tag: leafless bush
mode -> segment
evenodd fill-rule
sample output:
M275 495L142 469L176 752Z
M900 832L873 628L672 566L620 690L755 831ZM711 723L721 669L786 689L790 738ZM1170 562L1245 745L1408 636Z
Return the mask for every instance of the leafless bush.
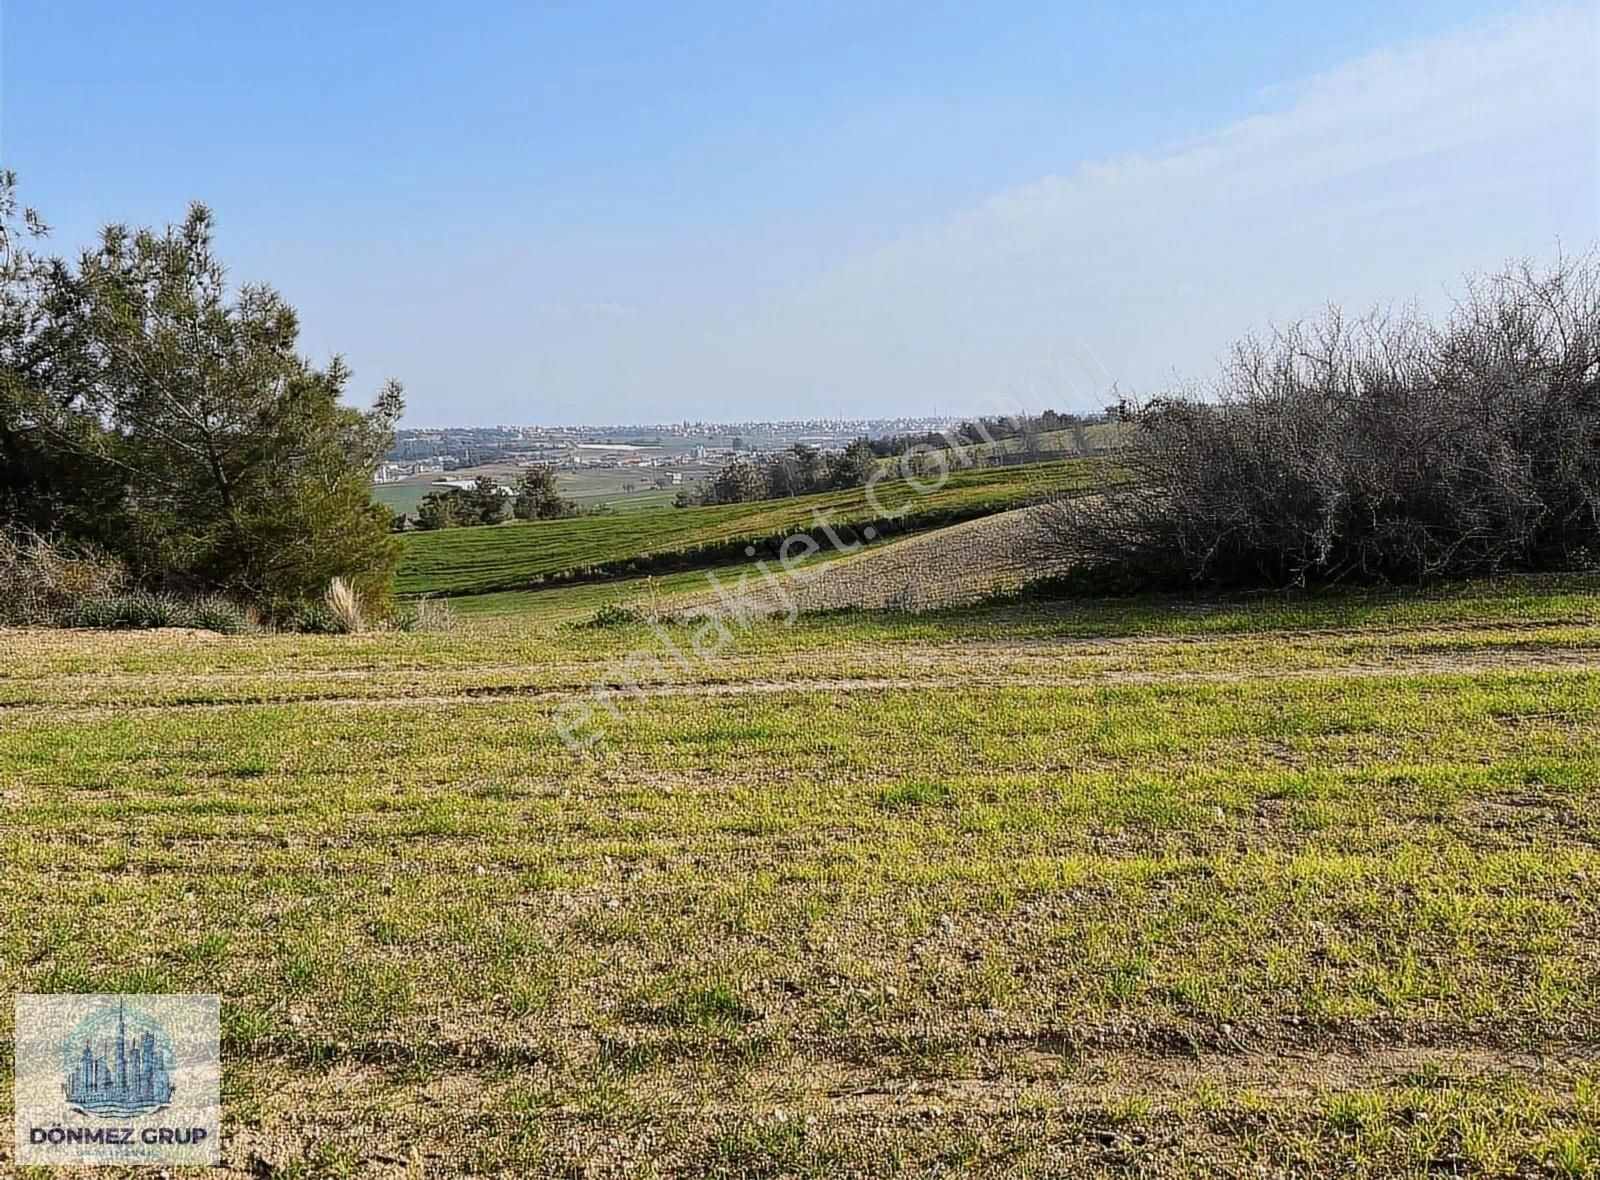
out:
M459 625L459 617L454 608L444 601L427 597L423 597L403 606L389 623L394 630L410 632L441 632L453 630Z
M1540 274L1524 263L1470 286L1445 324L1432 324L1413 311L1346 321L1336 310L1262 340L1244 340L1214 386L1123 408L1126 446L1116 457L1101 496L1055 505L1044 545L1094 583L1137 589L1186 585L1284 587L1349 580L1424 580L1446 576L1589 566L1600 557L1600 267L1594 252Z
M103 554L70 548L62 542L30 532L0 530L0 625L52 625L61 622L83 603L115 595L125 584L124 568L114 559Z

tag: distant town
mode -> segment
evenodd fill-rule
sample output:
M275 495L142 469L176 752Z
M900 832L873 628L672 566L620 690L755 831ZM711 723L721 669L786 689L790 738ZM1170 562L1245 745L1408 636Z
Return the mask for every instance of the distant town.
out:
M473 488L482 476L495 481L507 496L523 470L545 464L556 469L563 494L585 509L666 506L691 495L737 457L760 461L800 444L829 455L843 450L853 439L935 434L960 425L961 418L934 417L726 422L686 421L671 423L561 426L517 425L401 430L373 477L375 498L400 514L414 512L428 491Z
M441 513L423 506L457 494L498 495L509 503L530 478L543 478L564 513L631 511L800 494L796 487L856 485L864 464L886 461L918 448L943 450L959 440L963 462L993 466L1099 453L1114 441L1107 415L1083 416L1046 409L1035 415L986 417L979 421L941 416L847 419L562 426L516 425L400 430L373 478L373 498L393 512L395 529L440 527Z
M712 469L737 453L756 455L781 451L800 442L825 451L841 449L856 437L936 432L958 424L959 418L941 417L728 422L681 421L676 423L565 426L509 425L400 430L375 480L380 483L395 482L422 475L499 465L545 463L568 468L659 468L701 463Z

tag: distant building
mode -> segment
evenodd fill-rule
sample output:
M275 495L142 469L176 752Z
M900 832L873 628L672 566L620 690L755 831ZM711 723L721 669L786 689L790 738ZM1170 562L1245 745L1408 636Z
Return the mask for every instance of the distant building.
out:
M441 478L431 482L430 487L451 488L466 491L474 490L477 485L476 479L459 479ZM516 493L514 488L502 484L496 486L496 491L503 496L514 496Z

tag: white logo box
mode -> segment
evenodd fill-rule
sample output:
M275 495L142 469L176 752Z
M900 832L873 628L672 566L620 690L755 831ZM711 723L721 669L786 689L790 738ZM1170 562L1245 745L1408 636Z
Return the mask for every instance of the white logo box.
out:
M216 1165L220 1147L220 1003L218 995L135 994L49 995L25 994L16 997L15 1052L16 1159L21 1165Z

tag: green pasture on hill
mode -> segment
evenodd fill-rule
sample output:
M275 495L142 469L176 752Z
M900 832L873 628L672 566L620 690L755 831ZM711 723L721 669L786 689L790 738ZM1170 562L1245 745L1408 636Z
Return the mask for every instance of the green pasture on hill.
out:
M523 588L549 581L690 567L740 559L744 546L770 546L802 529L814 529L818 512L836 529L873 527L881 532L938 526L1012 508L1086 486L1093 475L1084 461L1062 461L1016 467L954 472L942 487L922 494L900 481L884 481L875 489L876 507L862 488L779 500L445 530L408 535L396 589L402 594L471 594Z

